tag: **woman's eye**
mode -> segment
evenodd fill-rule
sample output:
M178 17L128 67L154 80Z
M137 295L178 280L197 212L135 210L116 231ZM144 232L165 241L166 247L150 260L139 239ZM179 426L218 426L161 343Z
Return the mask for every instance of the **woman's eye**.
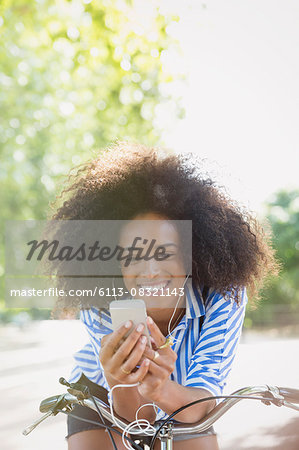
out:
M124 265L128 266L129 265L135 265L143 261L145 259L137 255L135 256L129 256L122 261L122 265L124 266ZM157 257L157 261L168 261L174 259L177 255L177 253L167 252L168 253L164 253L162 257L160 256ZM151 257L154 258L154 256Z
M165 258L166 260L173 259L174 256L175 258L176 254L177 253L171 253L169 252L165 254Z

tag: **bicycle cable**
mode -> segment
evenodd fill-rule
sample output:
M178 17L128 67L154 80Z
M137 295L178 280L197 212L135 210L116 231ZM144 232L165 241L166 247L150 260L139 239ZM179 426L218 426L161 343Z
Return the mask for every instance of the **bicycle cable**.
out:
M90 396L94 404L99 415L101 419L103 424L105 424L105 421L103 416L95 400L93 395L90 394ZM110 429L107 428L107 431L109 435L112 445L114 449L115 450L117 450L117 447L113 437Z
M78 387L82 389L84 390L82 392L84 396L89 396L91 399L102 422L105 425L105 421L101 411L100 410L96 402L94 397L91 393L89 387L85 385L80 385L78 386L78 383L72 384L70 383L62 377L60 377L59 382L61 384L70 388ZM114 450L117 450L117 447L113 437L111 433L110 429L107 429L108 434L112 444Z
M163 420L161 424L156 431L156 432L151 441L150 447L149 450L153 450L153 447L160 431L166 423L170 421L173 417L182 411L192 406L205 401L212 400L220 398L237 398L244 399L263 400L267 400L271 402L273 402L274 398L246 396L239 395L221 395L223 396L204 397L206 398L199 399L195 401L181 407L175 411L167 418Z

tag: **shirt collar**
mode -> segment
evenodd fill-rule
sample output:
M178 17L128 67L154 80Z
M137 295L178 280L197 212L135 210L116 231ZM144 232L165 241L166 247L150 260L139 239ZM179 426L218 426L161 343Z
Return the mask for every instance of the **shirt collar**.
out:
M204 302L202 294L202 287L194 285L193 281L188 279L185 286L186 302L186 319L193 319L205 315L205 309Z

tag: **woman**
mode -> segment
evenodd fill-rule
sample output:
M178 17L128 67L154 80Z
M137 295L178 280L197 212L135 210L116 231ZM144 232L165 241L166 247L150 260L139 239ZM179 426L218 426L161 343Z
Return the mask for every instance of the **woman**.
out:
M275 272L277 268L269 242L261 227L247 212L242 210L222 193L211 180L201 177L197 160L191 154L178 156L161 150L124 142L116 144L79 170L62 197L65 201L55 214L53 219L92 220L127 220L120 233L119 243L124 249L132 246L132 236L141 236L149 242L154 236L156 245L168 246L169 257L163 261L152 259L139 264L121 265L122 281L128 292L136 292L136 298L143 298L147 308L147 326L151 335L152 349L143 337L144 328L139 324L126 339L125 334L132 326L131 321L113 332L108 309L93 307L81 310L81 318L90 336L90 342L75 355L76 363L70 381L80 381L88 384L94 394L106 400L112 387L119 384L140 383L135 387L115 389L113 393L113 408L118 415L130 421L135 420L135 412L141 405L154 402L158 408L158 413L149 405L141 410L139 416L153 422L164 418L180 407L198 399L222 393L238 346L247 301L246 287L254 294L269 271ZM70 450L112 448L108 434L101 428L70 418L68 422L68 444ZM175 440L174 449L218 449L217 438L212 428L203 433ZM192 219L192 256L191 273L188 272L182 249L182 234L171 222ZM195 422L205 416L217 403L214 399L196 405L181 412L175 418L181 422ZM96 420L96 413L77 406L76 414ZM158 290L160 307L154 301L153 289ZM184 288L183 296L176 295L177 291L168 288ZM118 449L124 448L119 437L115 435ZM175 342L170 346L167 338L171 332ZM140 295L140 288L147 288L147 295ZM175 293L166 297L166 291Z

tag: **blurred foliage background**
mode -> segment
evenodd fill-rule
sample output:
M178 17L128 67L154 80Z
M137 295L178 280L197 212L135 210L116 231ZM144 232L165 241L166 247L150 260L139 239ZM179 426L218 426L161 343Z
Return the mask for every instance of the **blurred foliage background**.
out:
M170 98L168 86L182 76L180 72L174 73L167 69L167 55L169 51L179 51L179 47L168 32L168 27L180 18L162 11L158 1L143 2L140 10L140 2L121 0L2 0L0 4L0 151L1 159L0 172L1 234L3 235L5 219L45 219L49 210L48 205L54 198L70 168L92 157L97 150L117 139L135 139L147 144L161 143L161 132L157 112L162 105L174 109L177 117L184 115L180 98ZM274 233L274 244L283 267L280 277L273 281L263 292L264 299L257 310L248 311L245 326L262 325L276 321L289 311L287 322L299 316L299 275L298 271L299 231L299 214L298 191L275 193L267 208L267 215ZM16 311L5 309L2 299L1 314L2 320L9 320L16 315ZM49 312L32 310L30 314L33 318L48 317ZM4 274L4 262L2 253L0 275ZM0 288L3 294L3 275Z
M272 195L273 197L266 206L266 217L271 227L273 235L273 243L277 257L281 264L281 272L279 276L272 279L268 286L262 291L261 300L257 309L247 309L245 324L249 329L253 326L260 327L283 326L288 331L299 333L299 190L294 190L288 191L282 190Z
M91 149L102 147L116 139L131 137L149 144L155 144L159 137L159 127L153 124L157 105L168 100L163 93L163 85L172 81L172 76L163 69L163 53L173 44L167 33L167 25L176 18L163 16L153 2L143 23L137 9L126 0L92 2L87 0L3 0L0 6L0 39L0 94L1 116L0 130L1 172L2 211L3 217L19 219L45 218L47 203L53 197L61 176L66 174L71 167L91 157Z
M117 139L133 138L147 144L158 143L160 135L159 125L155 119L155 110L162 104L171 101L164 87L173 81L173 76L163 65L167 50L177 45L167 33L167 26L178 19L161 13L157 3L149 2L145 15L131 2L123 0L92 2L88 0L3 0L0 5L0 143L1 164L0 171L1 235L4 230L4 219L45 219L49 210L48 205L60 189L65 176L71 168L92 157L97 150ZM177 98L176 114L183 114ZM9 317L15 312L6 310L5 317ZM3 275L3 257L0 270Z

